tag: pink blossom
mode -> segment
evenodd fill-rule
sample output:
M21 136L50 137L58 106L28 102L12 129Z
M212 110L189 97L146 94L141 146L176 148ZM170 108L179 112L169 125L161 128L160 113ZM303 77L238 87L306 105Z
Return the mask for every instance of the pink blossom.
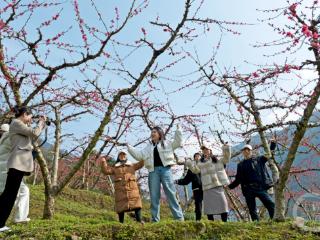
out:
M240 106L239 105L237 109L240 114L243 114L243 108Z
M291 32L287 32L286 35L287 37L294 38L294 36Z
M296 11L296 10L298 3L293 3L295 4L292 4L289 8L290 13L294 16L296 17L297 16Z
M144 35L146 35L146 31L142 26L141 30Z
M302 27L302 33L307 37L312 37L312 33L309 29L308 25L304 24Z
M319 36L317 32L314 32L312 38L313 36L313 39L317 40Z
M259 76L260 75L256 72L255 71L252 75L254 78L258 78Z
M290 65L286 64L283 69L286 73L289 73L291 68Z
M2 30L6 25L1 19L0 22L0 30Z

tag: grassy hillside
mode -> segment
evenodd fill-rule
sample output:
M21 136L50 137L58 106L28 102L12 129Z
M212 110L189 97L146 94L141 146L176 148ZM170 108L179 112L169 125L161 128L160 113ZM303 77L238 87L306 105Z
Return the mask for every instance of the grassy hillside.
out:
M56 215L54 220L49 221L41 219L43 204L43 198L42 187L33 187L31 190L32 194L31 201L31 211L30 216L32 221L27 224L13 225L10 221L8 225L12 227L12 231L5 234L0 234L0 239L74 239L158 239L253 239L320 239L320 237L316 235L301 233L296 230L292 229L290 221L282 224L269 222L255 223L229 223L201 221L201 223L192 221L178 222L170 220L170 211L165 207L162 208L162 221L156 224L148 223L144 225L137 223L131 218L126 216L126 224L118 224L117 217L113 210L113 199L98 193L76 190L67 189L56 201ZM149 211L146 203L142 216L147 220L149 217Z

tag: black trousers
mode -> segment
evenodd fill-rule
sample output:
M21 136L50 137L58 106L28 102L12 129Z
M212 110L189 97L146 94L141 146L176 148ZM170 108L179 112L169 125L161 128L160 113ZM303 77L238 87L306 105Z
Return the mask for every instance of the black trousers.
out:
M136 221L140 222L142 221L141 212L141 208L139 209L135 209L134 212L135 210L135 215ZM121 223L125 222L124 221L125 212L120 212L122 213L118 213L119 218L119 222Z
M195 203L195 211L196 219L197 221L201 220L202 214L202 209L203 195L203 191L200 189L196 189L198 190L193 190L193 196Z
M219 214L221 215L221 219L223 222L227 222L228 217L228 213L227 212ZM214 221L214 215L213 214L209 214L208 216L207 214L208 220Z
M245 198L249 211L252 221L259 221L259 217L257 212L256 201L256 197L260 199L260 200L267 209L270 217L272 219L274 215L275 207L275 205L272 199L268 193L267 190L258 190L247 187L243 187L243 194Z
M4 191L3 192L0 197L0 228L5 226L6 222L9 217L14 205L20 186L23 178L25 174L26 173L12 168L10 168L8 172Z

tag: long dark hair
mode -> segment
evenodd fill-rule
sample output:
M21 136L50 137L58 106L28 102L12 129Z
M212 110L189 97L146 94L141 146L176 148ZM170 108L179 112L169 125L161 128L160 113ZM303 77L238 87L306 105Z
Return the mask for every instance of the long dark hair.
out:
M217 163L218 162L218 158L216 156L212 155L211 154L211 158L213 163Z
M25 106L16 106L13 108L14 114L15 112L15 117L18 118L22 116L22 115L26 113L27 115L31 115L32 113L31 109L29 107Z
M165 148L164 143L165 138L165 134L162 128L158 126L156 126L152 128L152 130L156 130L158 133L160 137L160 142L162 147Z
M211 158L212 162L213 163L217 163L218 162L218 158L214 155L213 156L212 152L209 158ZM200 160L201 162L205 162L204 157L204 156L203 154Z

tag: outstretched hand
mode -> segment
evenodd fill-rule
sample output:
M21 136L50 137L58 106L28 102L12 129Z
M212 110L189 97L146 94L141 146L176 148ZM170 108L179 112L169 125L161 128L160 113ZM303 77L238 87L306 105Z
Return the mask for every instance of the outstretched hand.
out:
M270 140L270 150L273 151L276 149L276 144L277 146L276 139L275 140L274 138Z
M103 156L101 159L101 163L102 165L107 164L107 162L112 158L108 156Z

